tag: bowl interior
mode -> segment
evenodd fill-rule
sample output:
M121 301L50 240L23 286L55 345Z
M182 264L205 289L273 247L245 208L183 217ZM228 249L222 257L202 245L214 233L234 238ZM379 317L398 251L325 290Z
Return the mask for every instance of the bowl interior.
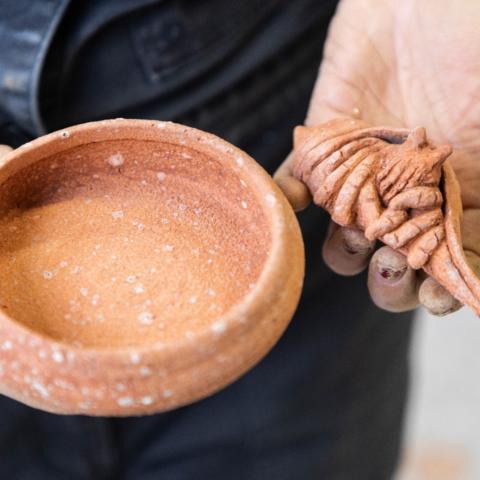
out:
M194 336L245 296L257 281L267 257L271 240L269 225L249 179L240 177L218 159L195 150L194 145L134 140L113 140L81 145L43 159L17 172L0 186L0 306L10 317L49 337L78 346L101 348L140 346Z

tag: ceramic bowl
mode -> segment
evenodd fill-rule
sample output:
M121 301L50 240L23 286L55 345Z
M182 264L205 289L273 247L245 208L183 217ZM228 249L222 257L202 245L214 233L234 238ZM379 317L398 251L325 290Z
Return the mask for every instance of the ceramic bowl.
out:
M151 414L184 405L214 393L244 374L272 348L290 321L299 300L304 270L303 242L294 213L268 174L245 153L211 134L169 122L118 119L84 124L41 137L3 156L0 171L0 392L34 407L56 413L121 416Z

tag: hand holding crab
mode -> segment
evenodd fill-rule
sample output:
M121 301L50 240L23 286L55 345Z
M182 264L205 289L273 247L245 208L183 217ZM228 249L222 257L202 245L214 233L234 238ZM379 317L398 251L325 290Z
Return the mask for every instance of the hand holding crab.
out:
M478 125L480 102L475 100L480 94L480 32L474 23L480 14L479 2L466 2L460 10L447 0L407 0L403 2L368 0L343 0L331 25L319 74L304 127L297 128L295 151L276 173L276 180L296 209L305 208L311 200L329 210L333 221L323 247L324 260L335 272L351 276L369 266L369 288L372 299L379 307L392 311L403 311L415 308L420 302L436 315L450 313L466 303L478 311L478 278L474 272L480 271L480 129ZM455 292L433 272L452 271L449 285L457 284ZM386 244L374 253L375 238ZM379 128L375 125L391 125L392 128Z

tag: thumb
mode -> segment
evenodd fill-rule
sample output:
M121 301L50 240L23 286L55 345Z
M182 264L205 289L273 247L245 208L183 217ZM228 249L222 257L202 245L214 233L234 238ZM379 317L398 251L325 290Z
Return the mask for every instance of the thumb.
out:
M293 163L294 157L292 152L276 171L273 178L285 195L295 211L300 211L306 208L311 201L311 195L306 185L302 182L293 176Z

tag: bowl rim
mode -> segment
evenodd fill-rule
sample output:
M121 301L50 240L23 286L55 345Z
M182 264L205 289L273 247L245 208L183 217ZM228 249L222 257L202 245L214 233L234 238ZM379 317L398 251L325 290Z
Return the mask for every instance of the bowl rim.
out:
M278 259L289 254L288 238L284 233L288 226L287 216L293 211L283 194L266 171L247 154L238 148L213 134L172 122L120 118L85 123L50 133L25 144L5 155L0 164L0 184L15 173L44 158L83 144L101 142L109 140L165 141L159 134L177 138L179 144L187 144L187 140L192 140L187 147L213 155L227 167L232 168L240 178L249 179L248 187L252 190L265 216L271 239L267 256L255 285L242 299L230 307L223 315L214 317L209 327L196 332L194 340L183 337L170 342L155 342L142 345L113 347L77 346L69 342L53 338L10 317L4 310L0 310L0 325L7 326L12 338L23 338L25 342L39 343L72 358L81 358L90 364L105 361L121 369L128 357L134 362L140 355L144 363L163 361L170 363L172 371L206 359L219 340L224 340L230 335L234 340L239 333L243 333L256 327L256 322L252 321L268 304L270 299L278 298L279 279L283 263ZM30 158L21 165L20 158Z

